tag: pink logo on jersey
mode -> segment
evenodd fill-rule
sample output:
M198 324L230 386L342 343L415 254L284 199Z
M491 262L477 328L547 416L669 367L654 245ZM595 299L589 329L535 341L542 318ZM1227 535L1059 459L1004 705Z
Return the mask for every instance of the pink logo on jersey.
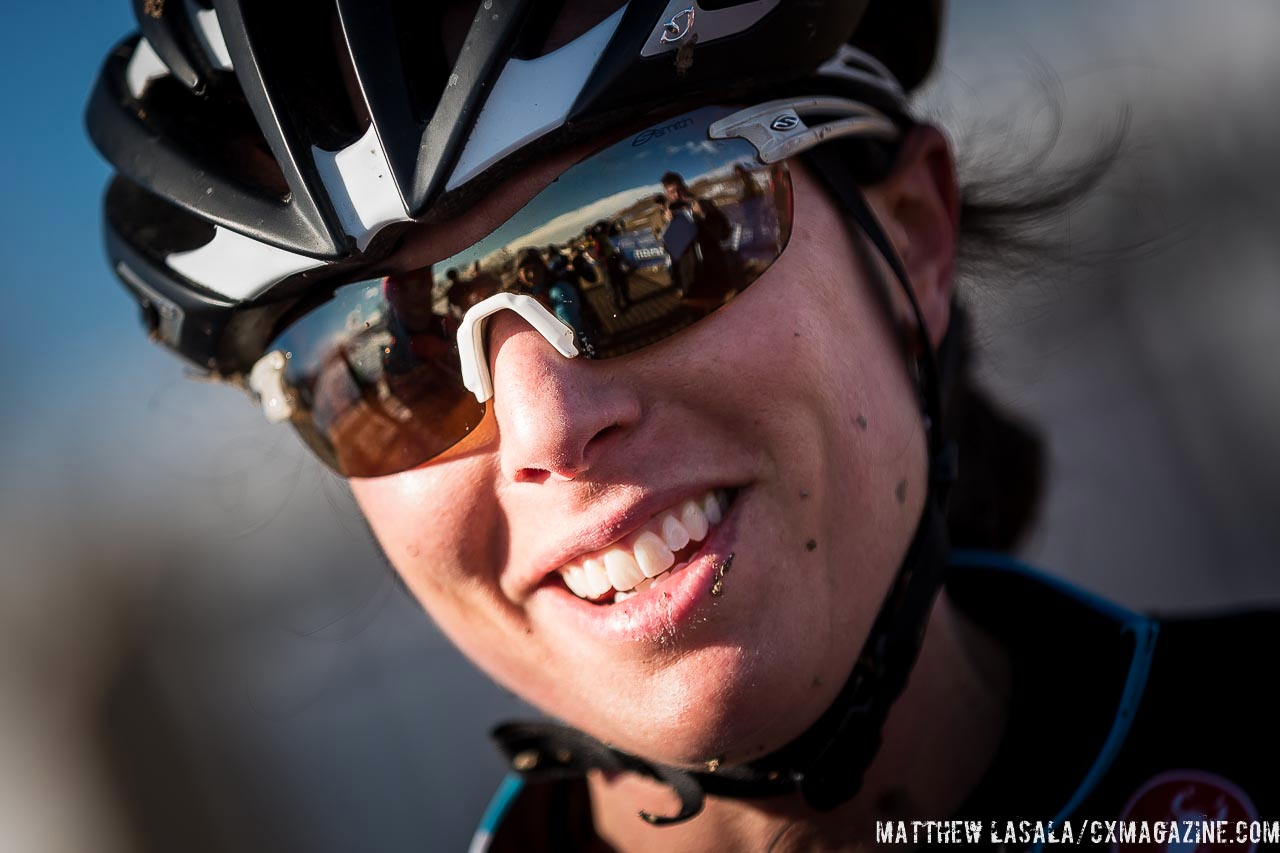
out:
M1234 841L1236 821L1257 821L1256 808L1246 793L1230 780L1207 772L1194 770L1176 770L1159 774L1145 782L1126 803L1120 814L1121 822L1178 822L1180 830L1199 823L1228 822L1227 838ZM1197 843L1198 832L1192 831L1190 840L1183 840L1188 833L1179 832L1183 838L1162 844L1112 843L1112 853L1157 853L1214 853L1227 850L1237 853L1253 853L1255 844Z

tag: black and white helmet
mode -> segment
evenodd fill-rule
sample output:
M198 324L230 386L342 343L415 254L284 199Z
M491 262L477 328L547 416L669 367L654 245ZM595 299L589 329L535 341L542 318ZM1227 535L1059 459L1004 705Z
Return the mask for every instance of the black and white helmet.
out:
M796 3L779 0L629 0L569 43L543 54L546 36L566 3L504 0L435 4L397 0L133 0L140 31L123 41L105 61L87 109L91 139L116 170L105 197L105 236L112 267L136 299L152 335L203 369L226 376L242 374L258 357L282 313L323 283L375 271L408 225L456 217L504 178L545 154L617 127L712 102L729 103L793 94L855 96L893 115L931 67L937 44L941 0L842 0ZM442 37L451 6L457 6L466 40L452 60Z

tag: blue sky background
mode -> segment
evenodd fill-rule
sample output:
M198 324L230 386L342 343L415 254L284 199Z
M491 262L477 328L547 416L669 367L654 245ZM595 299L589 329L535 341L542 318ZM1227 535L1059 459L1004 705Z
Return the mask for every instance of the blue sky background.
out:
M136 322L136 313L108 271L101 246L99 206L108 171L83 132L83 110L100 62L114 43L132 28L132 15L127 2L81 2L56 6L6 2L3 15L7 44L0 57L0 105L7 129L0 136L0 156L7 165L0 222L5 237L2 275L8 308L0 321L0 391L7 402L2 409L5 437L0 454L5 468L26 467L67 420L86 428L104 412L118 412L110 395L93 393L155 363Z
M73 363L88 369L103 359L91 357L108 340L101 336L105 326L123 319L121 296L112 287L98 239L100 193L109 173L83 131L83 110L99 66L112 44L132 29L132 14L126 2L82 2L60 6L52 32L49 7L36 4L7 3L4 29L11 36L0 60L3 83L3 110L8 128L0 142L0 152L8 166L0 222L6 235L5 265L6 291L22 294L26 311L6 312L5 345L11 355L38 355L46 366L61 370ZM32 323L35 316L46 322Z

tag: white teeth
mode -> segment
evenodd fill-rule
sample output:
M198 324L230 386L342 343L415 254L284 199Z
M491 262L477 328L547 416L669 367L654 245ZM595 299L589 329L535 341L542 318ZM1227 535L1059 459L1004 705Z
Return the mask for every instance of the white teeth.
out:
M717 524L722 520L721 507L717 494L712 493L707 496L703 503L703 509L709 524L713 525Z
M633 545L634 558L645 578L652 578L660 574L672 565L675 561L674 554L665 543L661 537L650 531L645 531L636 538Z
M584 598L590 597L588 593L588 588L584 571L581 566L571 566L561 572L566 584L575 595Z
M666 514L662 518L661 528L662 536L668 549L674 552L683 548L689 543L690 539L688 531L674 515Z
M654 579L652 586L656 587L661 582L666 580L672 574L688 566L688 562L680 562L667 572L657 578Z
M688 532L691 541L701 541L707 534L709 527L705 513L696 501L688 500L680 508L680 520Z
M578 597L590 600L600 600L613 591L613 601L620 602L642 591L655 587L673 573L687 566L687 560L676 564L676 554L707 538L710 527L721 522L728 505L728 495L723 491L708 492L697 500L691 499L653 519L626 544L619 542L582 560L580 564L567 564L559 570L566 586Z
M620 591L630 590L645 577L634 556L621 548L614 548L604 554L604 564L608 579L613 588Z
M586 586L589 598L598 598L613 588L607 575L604 566L598 559L586 559L583 564Z
M639 583L633 590L627 591L620 591L615 593L614 602L620 602L632 597L647 589L658 584L658 582L666 577L665 572L659 576L654 578L647 578Z

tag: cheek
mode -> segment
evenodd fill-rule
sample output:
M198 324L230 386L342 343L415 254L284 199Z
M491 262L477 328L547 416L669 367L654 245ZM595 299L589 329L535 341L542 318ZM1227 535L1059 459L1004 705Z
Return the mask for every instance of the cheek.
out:
M485 461L478 456L382 478L351 481L352 491L390 563L440 626L451 633L450 626L464 620L474 598L489 594L503 557L505 537Z
M892 331L887 313L841 218L800 175L797 182L808 204L800 205L787 252L725 312L726 321L737 311L732 330L708 330L723 342L710 357L716 361L707 375L719 377L715 387L736 392L724 411L746 425L762 427L770 432L763 442L795 472L804 470L818 488L847 487L865 495L872 469L899 473L912 462L913 448L921 441L921 418L902 348ZM896 479L885 494L893 495Z
M838 215L820 204L801 209L787 253L741 298L745 325L718 356L727 362L719 375L734 378L744 429L754 432L754 443L768 453L777 488L771 488L769 514L783 550L770 556L777 566L769 575L770 600L787 601L798 598L803 620L778 620L776 636L805 627L791 652L802 656L826 648L845 649L817 669L840 668L859 645L914 531L924 497L924 440L921 413L901 348L885 311Z
M527 654L537 654L524 614L499 593L498 575L507 558L509 538L506 522L495 496L491 457L473 456L466 459L427 467L391 477L351 481L353 493L388 559L432 620L465 655L498 681L536 701L542 697L521 680ZM510 654L514 647L522 653Z
M873 591L886 587L906 548L922 506L924 487L924 438L921 411L906 360L874 282L849 241L843 222L833 215L816 217L809 238L828 248L823 253L801 259L803 275L817 297L808 302L803 333L808 339L802 384L812 389L811 454L822 467L813 473L820 483L822 524L829 541L818 543L830 568L833 595L877 600Z

